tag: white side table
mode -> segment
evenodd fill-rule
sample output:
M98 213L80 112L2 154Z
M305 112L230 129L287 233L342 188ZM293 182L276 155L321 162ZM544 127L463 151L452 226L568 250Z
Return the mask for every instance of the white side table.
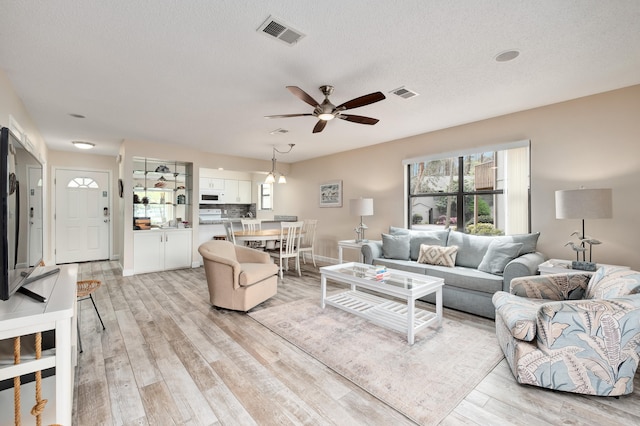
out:
M557 259L550 259L543 263L538 266L538 271L541 275L550 274L572 272L593 272L591 271L584 271L573 269L571 265L573 263L569 260ZM602 264L596 264L597 268L604 266L609 267L613 267L623 269L631 269L627 266L625 266Z
M362 242L357 242L354 240L339 240L338 243L338 255L339 253L338 263L341 264L343 263L343 249L349 249L358 250L359 254L359 263L363 263L364 261L361 249L364 243Z

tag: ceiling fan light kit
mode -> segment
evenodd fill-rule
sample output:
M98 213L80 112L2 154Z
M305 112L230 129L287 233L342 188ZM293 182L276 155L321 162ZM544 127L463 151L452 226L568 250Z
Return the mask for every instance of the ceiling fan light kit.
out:
M308 113L277 115L266 116L265 118L284 118L306 116L313 116L319 119L313 129L313 133L318 133L325 129L327 122L336 118L360 124L374 125L379 121L378 119L356 115L342 113L343 111L368 105L385 99L386 97L380 92L376 92L353 99L337 106L333 105L328 97L333 93L334 87L329 85L324 85L319 88L325 97L322 103L317 102L315 99L297 86L285 86L291 93L314 108L313 113Z

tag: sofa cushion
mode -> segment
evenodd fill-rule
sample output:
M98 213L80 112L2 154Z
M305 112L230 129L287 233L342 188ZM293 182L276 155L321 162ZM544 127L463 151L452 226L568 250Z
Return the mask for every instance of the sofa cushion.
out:
M490 243L487 251L478 267L479 270L485 272L498 275L502 275L505 267L510 261L517 257L523 245L522 243L512 243L499 239L495 239Z
M493 237L499 240L507 242L519 243L523 244L518 254L518 256L529 253L537 252L537 242L540 234L538 231L537 233L523 234L518 234L503 236Z
M380 258L373 259L373 264L380 264L392 269L428 275L439 278L443 278L446 286L457 287L463 289L471 290L492 295L494 293L503 289L503 278L499 276L483 272L476 269L456 266L452 268L443 266L423 264L414 261Z
M382 234L382 247L383 257L391 259L409 260L410 256L410 234L397 234L393 235L389 234Z
M494 305L497 313L502 319L514 338L525 341L532 341L536 336L536 325L537 313L544 300L538 299L532 299L516 296L503 291L496 292L492 299Z
M411 231L410 229L391 226L389 228L389 234L394 235L406 235L410 233Z
M390 226L389 229L389 234L394 235L410 235L410 260L417 260L420 253L420 244L446 246L447 244L449 230L426 231L409 229Z
M451 231L448 240L447 245L452 246L454 245L458 247L458 252L456 260L456 265L472 268L477 268L481 262L490 244L495 237L466 234L458 231Z
M436 277L443 278L446 285L484 293L492 294L503 289L503 277L480 271L476 269L457 266L452 268L434 265L427 265L427 274Z
M449 267L454 267L457 251L457 247L455 246L444 247L440 246L421 244L418 260L419 263L444 266Z
M632 270L606 266L598 269L592 276L587 287L586 299L601 299L614 298L633 294L640 293L640 273Z
M421 245L440 246L446 246L448 238L449 230L444 231L411 231L410 236L410 258L415 261L420 257Z
M514 243L521 243L523 244L517 256L537 251L536 250L539 233L510 235L506 236L488 236L468 234L456 231L451 231L449 235L447 245L454 245L458 246L457 265L476 268L480 265L488 248L490 243L495 240Z

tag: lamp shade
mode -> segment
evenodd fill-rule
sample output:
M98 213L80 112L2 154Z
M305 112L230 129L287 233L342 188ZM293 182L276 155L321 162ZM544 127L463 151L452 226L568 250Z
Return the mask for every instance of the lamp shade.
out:
M578 189L576 190L559 190L555 192L556 219L599 219L612 217L612 189Z
M370 216L374 214L373 203L373 198L361 198L357 199L350 199L350 214L356 216Z
M271 184L275 182L275 177L273 173L271 171L267 176L265 180L266 185L267 184Z

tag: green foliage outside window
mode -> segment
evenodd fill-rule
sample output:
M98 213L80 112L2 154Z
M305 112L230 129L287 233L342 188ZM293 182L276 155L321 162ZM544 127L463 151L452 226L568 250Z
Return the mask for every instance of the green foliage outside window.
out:
M483 235L495 236L496 235L504 235L503 231L499 229L496 229L494 225L490 223L479 223L476 225L470 225L466 227L466 232L470 234Z

